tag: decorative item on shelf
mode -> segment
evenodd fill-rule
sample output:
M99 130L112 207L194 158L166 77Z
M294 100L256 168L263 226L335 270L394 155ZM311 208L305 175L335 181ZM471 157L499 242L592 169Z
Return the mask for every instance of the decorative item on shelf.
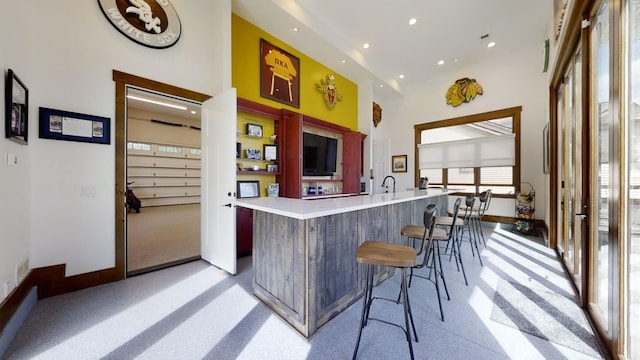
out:
M277 161L277 146L275 145L264 144L263 146L264 156L264 160L275 161Z
M259 187L259 181L255 180L249 181L237 181L237 198L251 198L260 196Z
M476 95L483 95L483 89L481 85L477 83L475 79L471 79L466 77L456 80L449 88L446 94L446 104L456 107L463 103L468 103L476 97Z
M377 127L378 125L382 120L382 109L380 105L375 102L373 102L373 121L374 127Z
M316 193L316 187L314 185L310 185L308 188L307 195L315 195Z
M327 74L326 79L321 79L320 83L316 84L316 89L323 94L323 99L327 108L331 110L335 105L338 101L342 101L342 96L337 91L335 79L335 76L331 74Z
M393 156L392 157L392 172L396 173L397 172L407 172L407 155L395 155Z
M267 192L269 197L278 197L279 195L279 183L270 183L269 185L268 183Z
M236 144L236 158L240 159L241 157L241 144L242 143L238 142Z
M266 169L269 172L277 172L278 170L278 165L274 164L267 164Z
M248 159L257 160L261 160L262 158L261 150L253 149L246 149L246 158Z
M247 123L247 135L249 136L262 138L263 136L263 129L261 125Z

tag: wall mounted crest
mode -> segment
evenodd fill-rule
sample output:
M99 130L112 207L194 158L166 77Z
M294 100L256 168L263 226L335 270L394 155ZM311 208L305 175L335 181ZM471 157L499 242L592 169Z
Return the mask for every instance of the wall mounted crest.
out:
M332 109L338 101L342 101L342 95L338 94L336 87L335 77L331 74L327 74L325 79L321 79L319 83L315 85L318 91L322 92L325 103L328 109Z
M179 40L181 33L181 24L177 13L168 0L98 0L103 13L110 23L124 35L133 41L152 48L166 48L172 46Z
M446 97L447 104L456 107L463 103L467 103L474 99L478 95L483 95L483 89L481 85L477 83L475 79L463 78L456 80L454 84L450 86L447 92Z
M380 105L375 102L373 102L373 121L374 127L377 127L378 125L382 120L382 109Z

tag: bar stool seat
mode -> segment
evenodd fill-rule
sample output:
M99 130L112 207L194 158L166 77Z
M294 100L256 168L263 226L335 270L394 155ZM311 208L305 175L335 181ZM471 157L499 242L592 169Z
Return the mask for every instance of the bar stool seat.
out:
M356 359L363 328L367 325L368 320L375 320L401 328L405 333L409 348L411 359L414 359L412 341L409 326L410 322L413 329L416 342L418 341L409 303L406 280L406 269L415 265L417 260L417 254L414 248L407 246L372 240L368 240L359 246L356 252L356 262L366 265L365 286L363 298L363 305L360 326L355 349L353 355L353 359ZM401 288L403 307L405 322L404 327L380 319L369 317L369 311L373 300L379 299L397 302L396 300L381 298L372 296L374 268L375 265L397 268L401 269Z
M419 239L423 237L425 231L425 227L421 225L405 225L401 230L401 235L410 238ZM433 238L437 240L445 240L447 236L446 230L439 228L434 228Z
M451 216L440 216L436 217L436 225L443 226L450 226L454 222L454 218ZM460 217L456 217L455 221L454 226L459 227L465 226L464 225L464 221Z
M435 223L437 208L435 204L427 205L423 214L423 222L424 226L411 224L404 226L401 230L401 235L413 241L414 249L416 240L421 242L418 253L418 263L414 266L410 268L408 287L411 287L413 277L425 279L431 282L435 285L441 320L444 321L444 313L441 299L439 279L442 281L448 300L450 299L442 267L442 263L440 257L440 250L439 241L446 241L448 236L447 232L443 229L439 229L435 227ZM425 267L429 270L428 274L419 274L414 272ZM398 296L398 302L400 299L401 292Z

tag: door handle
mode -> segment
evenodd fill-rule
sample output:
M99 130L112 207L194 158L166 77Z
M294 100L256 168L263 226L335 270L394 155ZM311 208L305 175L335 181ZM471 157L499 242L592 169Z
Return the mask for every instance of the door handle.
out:
M233 205L230 203L228 203L221 206L225 206L231 208Z
M582 220L586 220L587 218L587 213L575 213L575 216L577 216L581 218Z

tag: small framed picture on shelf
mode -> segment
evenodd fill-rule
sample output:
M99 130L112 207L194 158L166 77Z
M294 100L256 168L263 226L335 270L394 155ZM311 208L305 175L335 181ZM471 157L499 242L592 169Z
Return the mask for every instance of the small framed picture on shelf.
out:
M262 155L260 150L254 149L246 149L246 158L249 159L256 160L260 160L262 159Z
M249 136L262 138L263 136L263 129L261 125L254 124L250 123L247 123L247 135Z
M274 164L269 164L266 166L266 170L269 172L277 172L278 170L278 165Z
M275 161L277 161L277 147L278 146L274 145L264 144L266 145L263 145L264 156L264 160Z
M237 198L252 198L260 196L259 187L259 181L255 180L249 181L237 181Z
M242 143L238 142L236 144L236 158L239 159L241 158L241 144Z

